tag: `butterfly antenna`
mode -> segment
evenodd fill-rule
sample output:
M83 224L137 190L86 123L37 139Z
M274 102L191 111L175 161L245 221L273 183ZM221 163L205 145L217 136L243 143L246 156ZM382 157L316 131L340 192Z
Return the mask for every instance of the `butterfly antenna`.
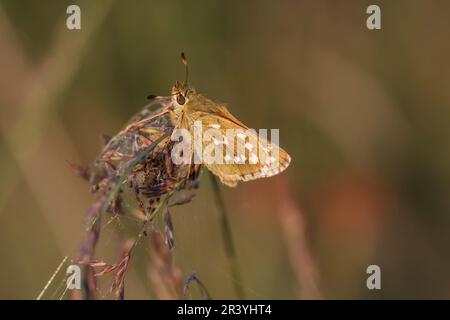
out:
M185 64L185 82L187 86L188 83L188 74L189 76L188 63L186 57L186 56L183 51L181 54L181 60L183 64L184 66Z

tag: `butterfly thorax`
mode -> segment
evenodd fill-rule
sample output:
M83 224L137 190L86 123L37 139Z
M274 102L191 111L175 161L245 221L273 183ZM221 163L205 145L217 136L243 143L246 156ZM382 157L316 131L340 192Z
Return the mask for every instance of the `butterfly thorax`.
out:
M213 114L218 112L218 104L201 94L197 94L195 90L184 83L177 82L172 89L172 104L173 106L171 114L171 120L175 127L189 129L193 124L196 114L201 113L209 113Z

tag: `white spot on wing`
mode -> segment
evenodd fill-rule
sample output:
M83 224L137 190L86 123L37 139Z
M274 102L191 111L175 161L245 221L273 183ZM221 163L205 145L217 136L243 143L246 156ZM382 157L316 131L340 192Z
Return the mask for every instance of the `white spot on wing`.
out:
M246 144L245 142L245 147L249 150L251 151L254 147L252 144L247 142Z
M261 169L261 171L260 171L262 176L266 176L268 172L269 171L267 166L263 166Z
M250 164L257 164L259 159L258 158L255 154L251 154L250 158L249 159Z

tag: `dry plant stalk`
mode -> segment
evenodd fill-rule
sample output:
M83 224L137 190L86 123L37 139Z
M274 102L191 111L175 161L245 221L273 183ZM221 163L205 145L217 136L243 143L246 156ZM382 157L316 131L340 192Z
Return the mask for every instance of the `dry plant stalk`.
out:
M175 266L174 267L170 249L164 242L162 235L157 230L151 230L150 236L150 240L153 248L152 265L149 271L149 277L156 295L158 299L165 300L178 300L184 298L183 287L183 274L181 270Z
M95 299L96 285L96 277L110 273L116 274L110 290L117 299L124 299L124 278L133 251L142 237L146 235L146 231L157 215L165 212L166 237L165 241L169 251L173 243L173 227L168 209L170 198L178 191L192 189L198 187L199 165L188 171L186 166L171 166L170 153L173 144L168 138L173 129L168 114L161 111L165 108L164 101L159 101L163 108L150 109L158 103L153 101L137 115L133 117L123 130L108 141L100 155L89 168L85 169L73 164L69 164L75 174L89 181L91 185L91 191L96 195L96 199L85 215L87 226L87 235L81 247L77 262L83 267L82 299ZM143 214L144 219L141 231L133 242L127 241L122 252L122 258L118 263L110 264L103 261L94 259L95 248L99 240L102 220L102 216L107 215L113 217L127 214L123 208L124 194L127 191L133 195L132 201L136 201L139 209ZM192 199L193 195L188 195L171 204L176 205L187 203ZM181 298L181 289L170 297ZM159 245L156 254L162 255L163 251ZM101 268L96 273L93 268ZM160 261L167 262L167 257Z
M279 189L279 206L278 210L280 222L284 235L291 267L297 279L297 285L296 289L299 299L322 299L318 283L318 273L315 262L311 254L307 244L305 220L292 195L292 191L290 187L289 183L285 177L279 179L278 187Z

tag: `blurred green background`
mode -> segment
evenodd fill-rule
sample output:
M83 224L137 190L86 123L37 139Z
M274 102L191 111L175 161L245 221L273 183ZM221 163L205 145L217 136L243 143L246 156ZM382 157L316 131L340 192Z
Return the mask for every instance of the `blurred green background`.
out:
M269 299L328 298L450 298L450 231L450 40L449 1L376 1L381 8L382 30L372 32L366 28L366 8L372 1L32 1L0 0L0 222L0 298L36 298L63 257L75 258L83 238L83 216L93 199L87 184L67 169L66 160L88 165L100 152L100 133L115 134L145 103L147 94L168 94L173 83L185 77L179 58L180 51L186 51L191 68L190 83L200 92L216 100L226 102L230 111L251 128L280 128L280 143L293 157L289 169L278 177L245 183L234 189L223 187L229 211L247 297ZM193 203L173 209L175 236L174 262L186 276L195 271L214 298L234 298L233 286L225 255L209 181L205 175ZM155 297L147 272L151 267L149 243L143 241L126 274L126 298L146 299ZM121 221L104 228L96 257L112 263L119 259ZM366 288L366 268L373 263L381 267L382 289L371 291ZM81 8L81 30L66 30L67 5L78 4ZM53 286L47 297L57 291Z

